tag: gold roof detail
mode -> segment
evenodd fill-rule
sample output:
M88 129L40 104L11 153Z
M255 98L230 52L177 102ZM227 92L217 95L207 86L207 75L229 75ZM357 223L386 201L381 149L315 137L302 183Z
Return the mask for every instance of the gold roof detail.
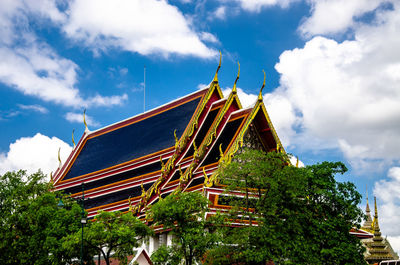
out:
M382 238L379 226L378 218L378 214L376 201L376 197L374 197L375 210L374 221L374 235L371 243L369 243L369 254L366 258L366 260L369 264L373 264L378 263L384 260L390 260L394 258L389 252L389 250L384 242L383 243L384 239Z
M220 55L219 61L219 65L218 66L214 77L213 82L218 82L218 72L221 66L221 63L222 55L221 51L219 51Z

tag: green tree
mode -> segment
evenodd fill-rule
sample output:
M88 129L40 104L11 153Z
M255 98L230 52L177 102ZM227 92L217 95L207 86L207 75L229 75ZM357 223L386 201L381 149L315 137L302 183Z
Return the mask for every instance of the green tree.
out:
M126 213L116 212L102 212L96 216L94 220L89 221L87 225L84 229L84 238L85 252L89 257L93 258L94 254L101 253L107 265L110 265L110 258L115 258L119 260L121 264L127 264L127 256L134 254L133 248L138 247L145 238L152 233L151 229L130 212ZM80 246L81 234L81 230L68 236L63 239L63 248L69 255L73 255Z
M173 235L173 245L169 247L160 247L151 257L155 265L167 264L174 265L180 264L182 258L186 265L192 265L195 261L200 262L207 250L211 248L219 241L217 233L212 233L218 223L217 218L206 219L205 213L208 210L209 200L200 193L196 192L179 192L181 193L172 194L153 205L150 210L149 218L153 220L154 225L163 225L163 229L170 229Z
M346 167L341 163L324 162L320 164L299 168L288 166L288 157L284 154L273 152L266 153L255 150L245 150L241 154L237 155L233 162L220 171L221 182L226 185L227 195L240 191L243 195L242 199L230 196L226 197L232 206L230 218L243 223L239 228L225 227L220 230L223 235L222 245L209 251L205 263L209 264L265 264L269 261L273 261L279 264L365 264L363 257L363 247L357 238L349 234L351 227L358 227L363 217L362 211L356 206L360 203L361 196L355 189L354 184L348 182L340 183L335 180L335 175L346 173Z
M81 210L80 206L68 198L64 198L65 208L59 208L58 204L61 194L51 192L52 185L46 182L46 177L43 173L39 172L29 175L24 171L21 170L17 172L8 172L0 177L0 264L66 264L71 257L68 256L62 251L60 239L66 235L79 230L79 218Z

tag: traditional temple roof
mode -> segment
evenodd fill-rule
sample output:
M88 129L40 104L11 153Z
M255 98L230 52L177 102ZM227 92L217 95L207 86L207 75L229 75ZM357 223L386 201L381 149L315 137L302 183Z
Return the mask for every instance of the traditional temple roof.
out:
M144 214L146 206L175 191L184 191L203 190L208 197L213 196L214 201L223 190L219 186L216 171L220 164L229 162L234 154L244 145L255 145L266 151L284 150L269 117L262 98L262 89L265 85L265 79L258 98L252 107L243 109L237 94L236 84L239 78L240 67L230 95L224 99L222 95L218 80L219 65L213 80L208 87L152 110L116 123L92 132L87 129L66 161L55 173L53 179L55 188L75 197L82 197L82 183L84 183L85 207L91 217L100 210L117 211L134 211L139 215Z
M367 249L366 261L370 264L378 263L384 260L391 260L399 257L395 253L391 253L392 249L388 241L383 239L381 235L378 219L378 214L376 201L376 197L374 197L375 212L373 225L374 233L372 240L365 242Z

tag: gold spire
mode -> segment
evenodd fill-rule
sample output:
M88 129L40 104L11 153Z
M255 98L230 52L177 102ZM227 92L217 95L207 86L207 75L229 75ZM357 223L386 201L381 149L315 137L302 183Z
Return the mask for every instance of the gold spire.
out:
M262 91L265 86L266 75L264 70L263 69L264 77L263 84L261 88L258 96L258 100L261 101L263 100L262 93Z
M53 174L52 176L53 172L51 170L50 175L50 180L53 185L54 183Z
M366 258L366 260L369 264L373 264L378 263L384 260L390 260L394 258L391 254L390 254L388 249L383 241L380 230L378 220L378 214L376 201L376 197L374 197L375 211L374 220L374 224L373 228L374 232L373 240L369 245L369 254Z
M213 82L218 82L218 72L221 66L221 63L222 55L221 51L219 51L220 55L219 64L214 77Z
M366 214L367 218L364 223L362 227L364 229L368 231L373 233L373 222L371 217L369 204L368 197L368 189L366 185Z
M233 86L232 93L236 94L237 92L236 84L239 79L240 73L240 65L239 61L237 62L238 66L238 73Z
M74 130L73 128L72 135L72 139L73 147L74 149L76 145L74 139Z
M89 131L86 121L86 116L85 118L86 114L85 116L86 110L87 109L84 109L83 116L83 120L85 127L85 132L88 132Z
M375 209L374 222L374 229L376 232L377 228L379 231L378 216L377 205L376 200L376 196L374 196L374 209L375 207L374 211Z
M296 157L296 166L298 169L299 165L299 159L297 155Z
M370 214L370 210L368 198L368 188L366 183L366 210L367 216L368 214L371 219Z
M61 166L62 162L61 164L60 151L61 147L59 147L58 151L58 155L59 167L61 167Z

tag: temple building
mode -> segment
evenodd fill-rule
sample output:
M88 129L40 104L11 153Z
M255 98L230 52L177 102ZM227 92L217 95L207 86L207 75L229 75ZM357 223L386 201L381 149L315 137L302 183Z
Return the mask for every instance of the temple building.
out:
M236 82L239 78L240 69L229 96L223 97L218 80L219 65L215 75L208 87L141 114L94 131L89 131L87 125L83 135L65 162L59 166L52 178L56 190L61 190L75 198L81 198L84 192L85 202L84 206L89 217L93 217L100 211L134 211L141 217L145 216L146 207L177 190L185 192L201 190L212 203L209 215L227 207L227 203L222 194L224 190L218 183L217 169L221 163L229 162L242 146L251 147L268 151L284 151L263 102L262 91L265 84L265 78L257 99L251 107L243 108L237 94ZM147 249L149 255L161 244L171 244L170 235L162 233L150 240Z
M228 208L224 188L219 185L217 172L220 165L231 161L234 155L244 147L259 149L269 152L274 151L285 152L268 114L263 102L262 91L265 85L265 77L256 102L248 108L243 108L237 93L236 84L239 78L240 68L231 92L227 97L223 97L218 78L219 65L212 82L205 88L146 112L94 131L88 129L85 121L85 132L64 163L60 165L52 177L52 181L56 190L62 191L74 198L85 197L84 206L89 218L94 216L100 211L133 211L140 217L145 217L146 208L175 191L189 192L200 191L211 201L209 215ZM387 240L382 238L379 229L376 202L374 221L371 217L369 206L367 201L367 220L361 229L349 231L362 240L367 248L366 259L370 262L381 260L398 258ZM159 231L156 236L150 238L149 242L138 250L134 260L142 264L151 264L149 257L160 245L172 245L172 235L166 232Z
M367 195L366 216L367 218L359 231L360 233L365 232L365 234L370 236L364 236L361 240L367 251L364 254L366 261L370 264L379 264L379 262L387 260L393 260L400 259L398 255L392 248L387 238L383 238L381 235L378 219L378 213L376 201L376 197L374 197L374 204L375 212L374 217L372 220L368 201L368 197Z

